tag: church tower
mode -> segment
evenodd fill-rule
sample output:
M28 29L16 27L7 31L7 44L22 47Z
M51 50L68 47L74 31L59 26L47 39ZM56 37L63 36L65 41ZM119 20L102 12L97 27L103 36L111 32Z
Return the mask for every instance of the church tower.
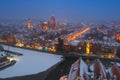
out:
M30 29L31 27L31 23L30 19L28 19L27 28Z
M50 19L50 24L49 25L52 30L55 29L56 29L56 25L55 18L53 15Z

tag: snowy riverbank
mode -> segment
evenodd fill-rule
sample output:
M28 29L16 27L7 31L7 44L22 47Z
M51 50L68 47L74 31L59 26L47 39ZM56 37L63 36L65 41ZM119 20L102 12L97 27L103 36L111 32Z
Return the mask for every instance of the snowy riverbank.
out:
M11 77L22 76L26 75L35 74L46 70L52 66L62 60L61 59L62 56L58 55L55 55L42 52L39 52L31 50L24 49L13 47L9 47L5 45L3 45L4 49L9 50L15 52L21 53L24 55L22 56L14 56L17 61L18 62L14 65L4 70L0 71L0 78L6 78Z

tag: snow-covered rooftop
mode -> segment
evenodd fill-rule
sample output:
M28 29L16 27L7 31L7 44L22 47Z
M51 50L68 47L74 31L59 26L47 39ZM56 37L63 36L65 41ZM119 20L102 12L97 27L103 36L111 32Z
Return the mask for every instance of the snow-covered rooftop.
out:
M69 43L73 46L77 46L80 41L78 40L74 40Z

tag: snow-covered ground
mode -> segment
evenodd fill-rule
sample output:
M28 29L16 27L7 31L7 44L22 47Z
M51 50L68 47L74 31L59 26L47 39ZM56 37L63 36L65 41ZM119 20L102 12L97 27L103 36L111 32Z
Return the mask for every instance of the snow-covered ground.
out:
M0 78L5 78L12 77L21 76L33 74L41 72L46 70L52 66L62 60L61 59L62 56L58 55L49 54L47 53L34 51L25 49L18 48L12 47L10 47L3 45L4 49L8 50L9 49L11 51L21 53L24 55L22 56L14 56L17 61L16 64L1 71L0 72Z

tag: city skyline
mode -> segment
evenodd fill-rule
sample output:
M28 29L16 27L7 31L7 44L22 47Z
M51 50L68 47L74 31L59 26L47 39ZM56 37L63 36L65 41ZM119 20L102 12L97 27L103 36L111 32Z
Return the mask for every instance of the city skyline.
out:
M120 12L119 8L120 6L119 4L120 2L119 0L92 0L94 1L86 0L1 0L0 3L0 19L17 19L19 20L28 18L33 19L44 19L48 20L50 17L51 16L55 16L58 21L76 22L87 21L93 21L91 22L98 21L115 21L120 20L119 16Z
M120 0L0 0L0 80L120 80L120 16L119 18L120 10Z

